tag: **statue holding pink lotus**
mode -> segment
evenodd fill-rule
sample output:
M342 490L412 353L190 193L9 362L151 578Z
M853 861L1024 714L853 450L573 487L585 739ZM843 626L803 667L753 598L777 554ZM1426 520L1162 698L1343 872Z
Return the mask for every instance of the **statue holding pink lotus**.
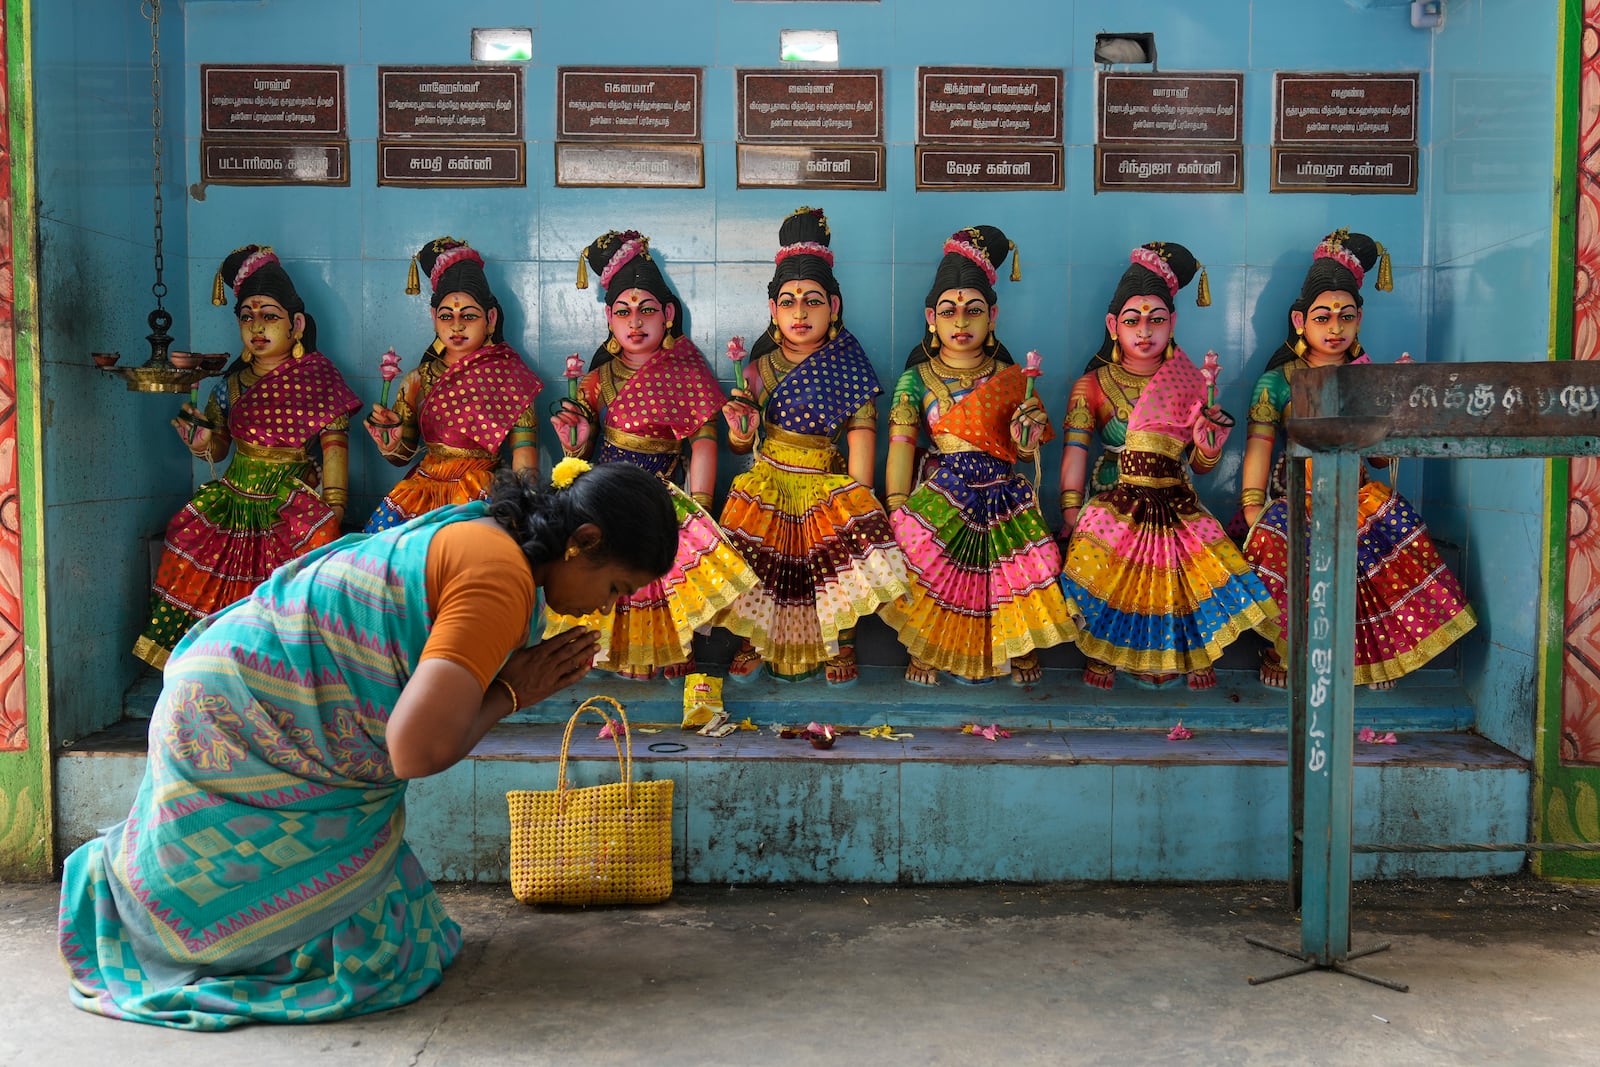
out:
M368 416L365 427L386 460L397 467L417 462L384 499L365 525L368 533L388 528L442 506L483 499L504 452L516 470L534 470L538 466L536 401L543 385L513 347L504 342L504 312L488 283L482 256L463 241L444 236L426 244L416 255L407 292L420 293L418 269L429 278L435 335L417 367L400 378L395 407L388 407L389 388L399 370L399 358L390 350L382 358L383 395Z

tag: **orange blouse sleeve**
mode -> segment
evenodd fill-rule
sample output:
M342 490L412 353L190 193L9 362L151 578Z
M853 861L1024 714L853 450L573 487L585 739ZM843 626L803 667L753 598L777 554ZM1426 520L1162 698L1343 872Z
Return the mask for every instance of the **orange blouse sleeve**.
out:
M524 644L537 601L536 588L526 558L513 539L496 525L473 521L453 522L434 535L429 547L426 566L426 592L433 623L419 660L444 658L467 668L486 689L509 654Z

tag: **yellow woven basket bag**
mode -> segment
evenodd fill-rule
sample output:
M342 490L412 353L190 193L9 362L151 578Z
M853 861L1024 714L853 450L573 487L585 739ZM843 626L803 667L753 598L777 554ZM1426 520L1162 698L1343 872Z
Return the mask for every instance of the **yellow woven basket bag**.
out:
M568 720L561 746L556 790L539 791L515 790L507 792L511 829L510 870L514 897L523 903L575 905L655 903L669 898L672 890L672 779L632 781L631 735L623 706L607 695L587 699ZM611 724L603 703L611 705L622 722L620 732L613 723L621 780L616 783L574 789L567 786L566 768L573 731L580 716L589 709Z

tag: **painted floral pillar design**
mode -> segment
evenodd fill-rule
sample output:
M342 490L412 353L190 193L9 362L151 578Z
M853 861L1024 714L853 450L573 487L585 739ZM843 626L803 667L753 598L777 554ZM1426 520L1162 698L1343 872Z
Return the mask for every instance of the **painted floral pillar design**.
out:
M29 746L24 678L23 603L20 540L19 487L14 319L12 204L12 159L9 122L0 121L0 751L24 750ZM0 78L0 120L10 114L7 81ZM0 17L0 56L7 55L5 17Z

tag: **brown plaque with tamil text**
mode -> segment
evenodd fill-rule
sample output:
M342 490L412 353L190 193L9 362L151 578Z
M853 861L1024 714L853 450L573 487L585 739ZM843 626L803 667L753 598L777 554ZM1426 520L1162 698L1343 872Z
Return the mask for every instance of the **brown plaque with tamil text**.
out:
M1173 146L1096 147L1095 191L1168 192L1239 192L1243 190L1242 147Z
M1417 189L1417 148L1295 148L1273 146L1271 192L1414 193Z
M997 143L1037 142L1058 145L1063 142L1062 105L1066 75L1062 69L989 68L979 67L923 67L918 69L918 141L942 143L982 142Z
M916 148L916 181L918 190L941 191L1063 189L1062 148L1049 146L980 146L961 147L918 144Z
M525 147L521 142L452 143L433 141L408 140L399 142L380 142L378 149L378 184L398 186L493 187L526 186Z
M521 139L523 132L523 69L519 66L379 68L378 75L381 138L426 137L453 139Z
M581 143L560 142L555 145L556 185L564 187L626 187L699 188L704 186L704 158L702 145Z
M218 141L203 138L201 148L202 182L210 184L237 185L349 185L346 141L252 141L240 140Z
M1184 143L1242 144L1242 72L1188 72L1181 74L1121 73L1102 72L1099 76L1098 139L1101 144Z
M1417 115L1419 103L1419 76L1415 73L1372 74L1318 74L1278 72L1275 79L1276 101L1274 143L1286 145L1315 143L1408 145L1417 142Z
M739 144L737 148L737 181L740 188L875 189L884 189L884 147L877 145L849 145L829 146L774 144Z
M882 70L782 71L743 69L736 71L739 141L780 142L879 142L883 139Z
M339 137L346 133L344 68L340 66L282 65L268 66L222 65L202 64L202 136L251 136L272 135L314 138Z
M558 69L558 138L562 140L587 140L690 142L700 140L701 130L703 71L697 68L598 68L563 67Z

